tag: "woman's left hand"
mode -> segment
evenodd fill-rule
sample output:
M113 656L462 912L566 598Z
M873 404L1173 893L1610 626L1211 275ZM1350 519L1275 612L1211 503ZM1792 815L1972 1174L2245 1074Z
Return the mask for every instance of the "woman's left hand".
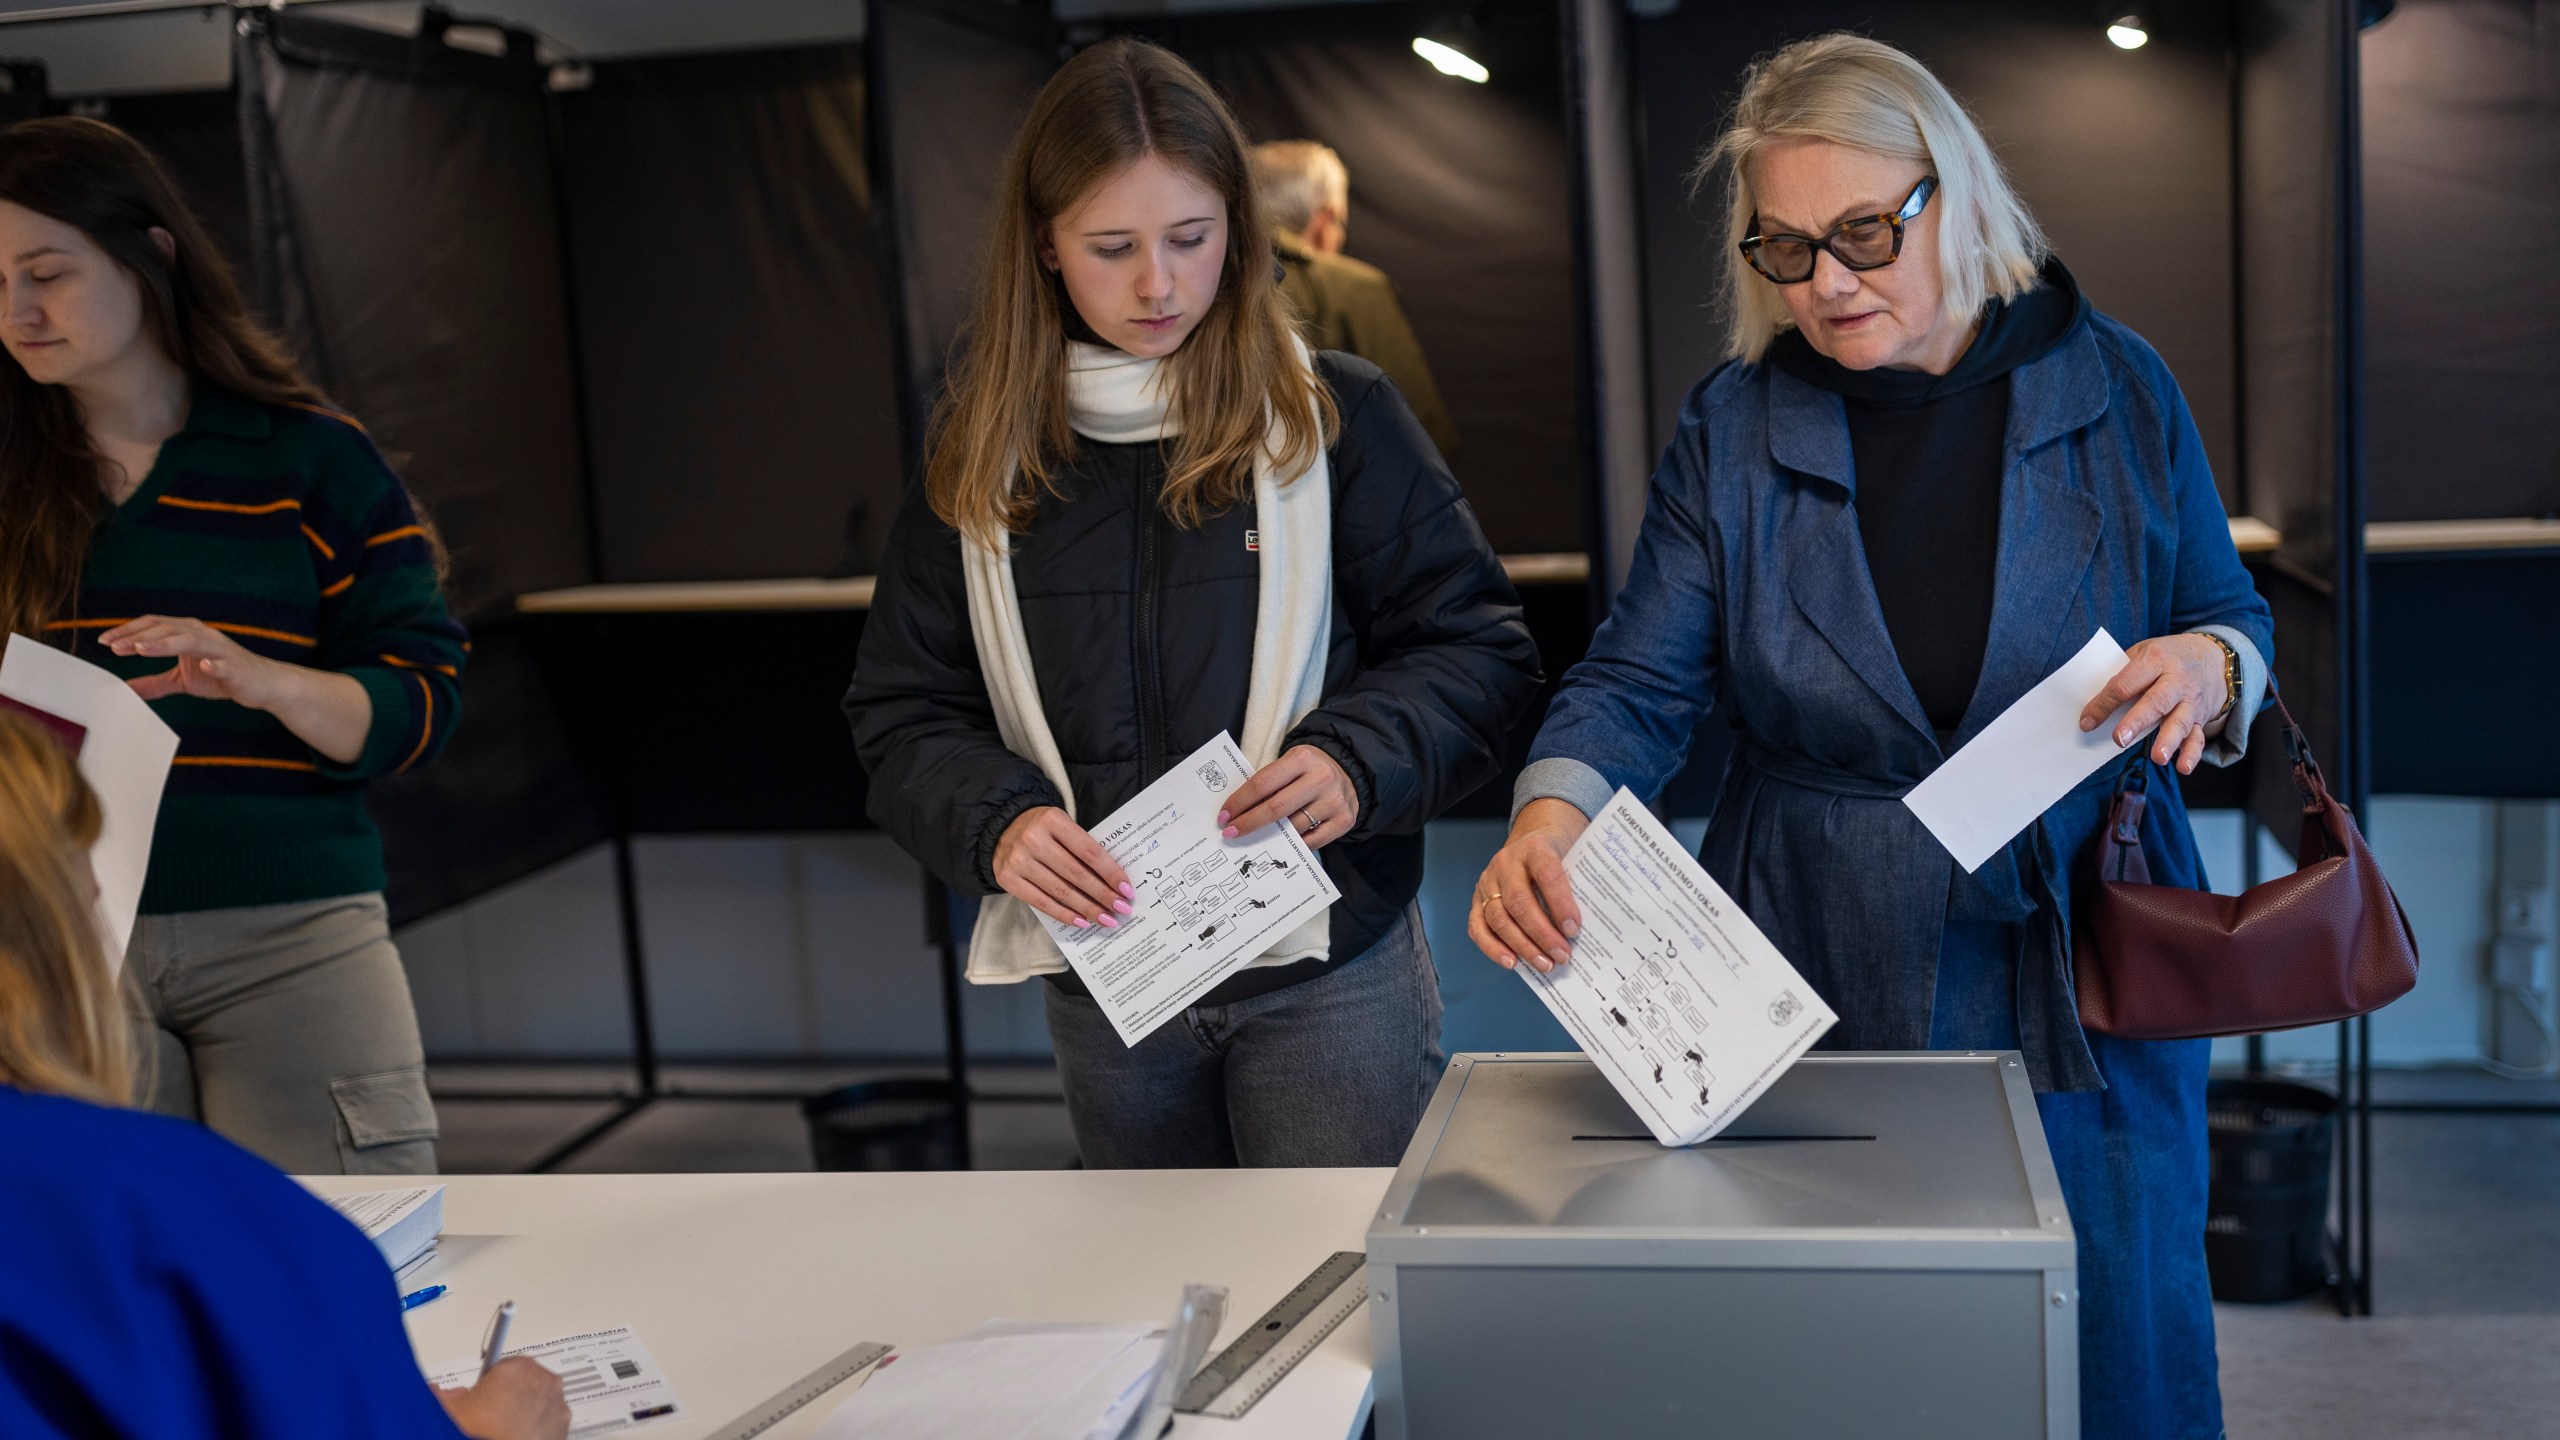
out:
M1357 821L1359 805L1355 788L1340 764L1320 748L1304 744L1292 747L1241 785L1217 817L1226 838L1237 838L1285 817L1312 851L1348 834Z
M200 698L228 700L253 709L270 710L284 687L284 672L296 667L255 655L210 625L192 618L147 615L111 628L99 636L100 645L121 656L172 657L178 662L169 670L129 680L130 687L146 701L182 694Z
M2174 763L2179 774L2193 774L2209 737L2220 730L2229 697L2225 653L2219 642L2199 633L2145 639L2127 651L2127 663L2084 708L2079 723L2083 733L2094 730L2130 700L2131 707L2117 724L2113 738L2118 745L2127 745L2157 725L2149 757L2157 764Z
M196 619L150 615L125 622L102 633L98 642L117 655L175 658L172 669L128 680L129 687L145 701L180 695L228 701L270 714L319 753L340 765L353 764L363 753L373 717L372 702L363 685L351 676L258 656L206 623Z

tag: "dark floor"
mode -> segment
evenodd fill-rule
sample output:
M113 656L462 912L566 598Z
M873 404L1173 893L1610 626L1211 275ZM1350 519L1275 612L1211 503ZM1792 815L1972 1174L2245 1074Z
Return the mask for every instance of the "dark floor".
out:
M813 1095L856 1080L939 1075L938 1063L909 1066L822 1065L670 1065L662 1072L662 1087L678 1094L643 1110L557 1169L565 1173L768 1172L813 1169L809 1130L796 1104L778 1097ZM517 1095L560 1093L587 1096L629 1093L634 1084L628 1067L580 1064L491 1064L474 1062L430 1067L443 1134L438 1146L440 1167L449 1174L520 1171L561 1141L615 1110L610 1099L526 1100ZM972 1093L988 1098L971 1107L971 1137L976 1169L1055 1169L1075 1164L1075 1149L1052 1067L993 1065L972 1069ZM471 1100L469 1095L506 1092L505 1100ZM744 1091L760 1099L723 1100Z
M2375 1236L2373 1316L2344 1322L2323 1297L2277 1306L2217 1306L2222 1385L2230 1440L2560 1440L2560 1114L2385 1113L2374 1116ZM686 1098L651 1107L560 1168L578 1173L809 1170L808 1133L796 1106L775 1101ZM470 1091L610 1090L630 1077L614 1066L436 1066L444 1168L452 1173L514 1170L612 1107L608 1101L470 1101ZM973 1136L980 1169L1059 1168L1074 1162L1064 1107L1052 1100L974 1105ZM814 1093L847 1080L932 1072L840 1066L686 1066L670 1066L667 1080L690 1096ZM2503 1081L2467 1070L2378 1073L2379 1103L2560 1105L2560 1083ZM1055 1097L1056 1076L1046 1067L987 1067L972 1073L980 1093Z

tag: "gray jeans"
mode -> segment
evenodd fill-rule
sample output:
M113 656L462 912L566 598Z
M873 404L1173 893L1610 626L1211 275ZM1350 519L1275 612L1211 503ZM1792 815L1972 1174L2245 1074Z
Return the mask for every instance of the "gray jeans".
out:
M312 901L139 917L125 960L145 1012L137 1018L138 1097L159 1113L195 1119L292 1174L427 1174L435 1172L436 1119L426 1088L421 1041L413 1003L380 894L365 894Z
M1070 1115L1085 1164L1097 1168L1388 1166L1398 1163L1446 1064L1438 1039L1443 1005L1418 910L1410 906L1379 943L1316 978L1222 1007L1195 1007L1164 1023L1133 1048L1124 1046L1095 1001L1046 986L1047 1015Z

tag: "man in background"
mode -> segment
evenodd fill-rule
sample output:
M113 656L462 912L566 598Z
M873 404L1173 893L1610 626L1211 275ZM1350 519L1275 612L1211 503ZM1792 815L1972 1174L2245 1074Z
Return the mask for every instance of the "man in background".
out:
M1444 457L1456 449L1457 437L1418 340L1386 275L1375 267L1341 254L1347 231L1349 177L1337 152L1311 140L1269 142L1255 147L1252 159L1258 199L1283 268L1283 289L1300 316L1305 337L1312 348L1346 351L1376 363L1396 385Z

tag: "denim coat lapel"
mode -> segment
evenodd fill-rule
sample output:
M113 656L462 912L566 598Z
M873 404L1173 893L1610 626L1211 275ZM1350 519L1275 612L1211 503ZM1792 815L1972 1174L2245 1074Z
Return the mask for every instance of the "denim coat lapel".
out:
M1842 398L1772 367L1768 380L1768 440L1772 458L1783 470L1825 481L1841 490L1839 502L1822 507L1801 533L1790 538L1787 583L1795 605L1875 695L1934 745L1936 740L1885 627L1853 509L1855 486L1854 462Z
M2084 325L2055 350L2011 373L1993 611L1981 673L1953 743L1964 744L2086 642L2095 624L2080 595L2102 532L2101 510L2085 474L2075 472L2057 441L2101 418L2107 406L2107 390L2097 345Z

